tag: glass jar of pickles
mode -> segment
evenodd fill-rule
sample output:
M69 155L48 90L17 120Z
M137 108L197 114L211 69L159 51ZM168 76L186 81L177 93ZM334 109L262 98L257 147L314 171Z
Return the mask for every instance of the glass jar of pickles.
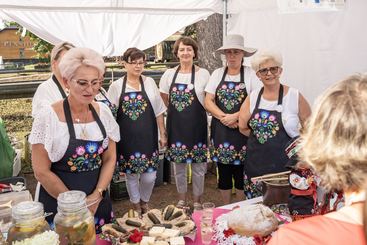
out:
M13 226L9 229L8 233L7 242L11 244L16 241L22 241L28 238L31 238L36 235L44 232L51 229L45 219L44 214L43 204L39 202L29 201L25 201L17 204L12 209Z
M81 191L67 191L59 195L57 199L58 207L58 212L54 219L55 227L55 231L59 236L61 244L76 244L91 245L96 244L96 240L94 220L93 216L87 207L86 202L86 194Z

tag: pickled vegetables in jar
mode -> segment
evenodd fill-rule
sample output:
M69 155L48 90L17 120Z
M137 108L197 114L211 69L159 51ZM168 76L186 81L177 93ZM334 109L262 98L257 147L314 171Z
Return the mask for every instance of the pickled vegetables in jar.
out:
M61 244L71 244L75 245L79 244L88 245L92 245L96 244L95 226L94 221L94 217L91 213L87 207L86 202L86 194L81 191L67 191L59 195L57 200L58 204L58 212L54 219L55 227L55 231L59 236Z
M8 233L7 242L11 244L16 241L22 241L28 238L31 238L36 235L44 232L51 229L45 219L44 213L43 204L39 202L29 201L25 201L17 204L12 209L13 226L9 229Z

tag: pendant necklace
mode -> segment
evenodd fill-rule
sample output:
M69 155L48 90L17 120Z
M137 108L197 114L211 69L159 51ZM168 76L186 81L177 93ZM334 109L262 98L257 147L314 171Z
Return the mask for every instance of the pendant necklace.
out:
M83 124L79 118L75 118L75 121L80 125L81 129L80 138L84 140L87 140L88 138L88 134L86 129L88 116L89 114L89 109L87 109L86 115L84 121L84 122Z

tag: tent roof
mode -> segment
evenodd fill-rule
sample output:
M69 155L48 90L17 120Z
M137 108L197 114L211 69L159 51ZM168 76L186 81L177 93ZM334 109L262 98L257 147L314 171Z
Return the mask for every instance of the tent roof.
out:
M77 46L89 47L107 56L120 55L129 47L137 47L141 49L146 49L162 41L177 31L206 17L216 12L221 12L222 6L222 0L109 0L54 1L44 0L14 0L10 2L6 0L0 0L0 17L15 21L43 39L53 44L63 41L68 41Z

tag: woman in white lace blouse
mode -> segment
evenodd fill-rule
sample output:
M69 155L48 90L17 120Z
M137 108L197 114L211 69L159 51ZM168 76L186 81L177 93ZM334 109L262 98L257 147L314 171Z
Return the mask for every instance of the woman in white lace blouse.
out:
M110 221L113 215L111 202L105 191L111 180L116 160L115 142L119 141L119 129L108 107L102 103L98 103L93 100L100 88L105 67L102 56L90 49L84 48L74 48L64 55L59 65L63 81L70 92L67 98L44 108L37 116L34 121L29 141L32 145L32 164L36 179L41 183L39 201L43 203L46 212L53 212L53 216L46 217L50 223L57 211L57 198L59 194L69 190L80 190L87 193L87 203L95 203L89 207L95 218L97 231L100 226Z

